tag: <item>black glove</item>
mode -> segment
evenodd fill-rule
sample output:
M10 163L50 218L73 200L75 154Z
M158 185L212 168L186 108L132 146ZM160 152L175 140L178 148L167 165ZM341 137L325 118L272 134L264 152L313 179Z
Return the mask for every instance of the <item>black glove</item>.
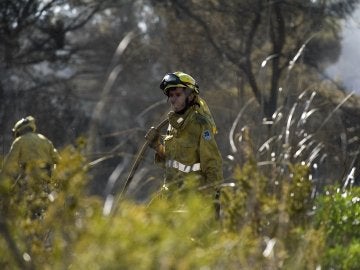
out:
M146 132L145 139L149 142L149 146L154 149L155 149L159 146L160 142L160 134L156 128L155 127L151 127L147 133Z

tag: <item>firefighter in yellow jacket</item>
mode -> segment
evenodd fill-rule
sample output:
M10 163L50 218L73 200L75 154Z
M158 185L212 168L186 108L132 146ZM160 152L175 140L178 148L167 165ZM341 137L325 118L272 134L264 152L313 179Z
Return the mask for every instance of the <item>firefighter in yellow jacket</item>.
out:
M15 180L26 176L30 176L42 180L49 180L53 169L59 160L59 155L52 142L44 136L36 132L36 126L34 117L30 116L22 119L17 122L12 130L15 138L12 144L9 152L5 158L2 171L0 176Z
M213 118L207 105L203 99L199 97L199 88L194 79L189 75L180 71L166 74L161 83L160 88L168 98L172 108L168 115L169 124L166 135L161 136L155 128L151 128L145 137L149 142L150 147L154 148L156 152L155 158L156 162L162 162L165 166L165 176L166 182L170 185L176 183L176 186L182 186L185 179L195 179L199 187L210 186L218 184L223 180L222 165L222 159L215 140L216 127Z

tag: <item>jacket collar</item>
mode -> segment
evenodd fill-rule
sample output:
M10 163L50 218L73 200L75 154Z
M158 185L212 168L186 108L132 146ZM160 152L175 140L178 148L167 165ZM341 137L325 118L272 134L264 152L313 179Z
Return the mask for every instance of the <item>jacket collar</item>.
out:
M170 125L176 129L181 129L188 118L195 110L195 109L193 106L189 108L188 109L185 113L181 114L181 115L176 113L173 111L172 111L168 113L168 117Z

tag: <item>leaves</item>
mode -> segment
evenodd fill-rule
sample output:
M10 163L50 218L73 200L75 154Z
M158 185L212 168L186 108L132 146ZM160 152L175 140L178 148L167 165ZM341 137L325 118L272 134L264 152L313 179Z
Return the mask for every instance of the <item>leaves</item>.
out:
M148 204L124 200L115 214L111 216L102 216L102 200L85 192L87 179L86 162L81 153L81 148L70 146L61 151L62 160L56 171L51 193L46 195L40 191L42 186L37 182L30 182L25 196L19 197L16 191L7 197L12 202L8 207L8 211L2 211L5 223L10 230L9 235L16 245L28 268L57 269L68 267L96 269L131 269L136 265L137 269L198 269L202 267L228 269L248 269L270 267L289 267L293 269L313 268L319 265L330 266L341 265L346 269L353 269L357 262L358 242L360 236L354 226L358 225L360 214L359 203L359 188L341 193L339 190L331 189L315 203L309 200L311 187L307 166L295 164L289 167L291 177L280 179L273 173L273 177L263 175L254 162L249 162L235 170L233 175L234 185L224 185L221 194L221 220L216 220L211 196L189 190L161 196L155 194ZM18 257L13 250L6 248L7 242L2 241L0 250L3 255L0 259L0 264L5 270L12 266ZM307 215L313 209L317 209L313 215ZM32 215L40 209L40 215Z

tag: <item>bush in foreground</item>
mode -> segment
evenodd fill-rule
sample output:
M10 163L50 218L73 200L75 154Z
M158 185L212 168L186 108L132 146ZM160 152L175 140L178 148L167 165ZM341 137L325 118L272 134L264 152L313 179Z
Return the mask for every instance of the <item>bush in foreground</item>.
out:
M233 175L234 186L223 188L221 197L222 207L220 220L215 219L212 199L196 191L177 193L168 196L158 193L146 204L123 199L117 207L117 211L107 216L103 216L103 199L88 195L85 189L88 178L86 162L78 149L70 147L61 152L63 159L55 174L52 192L46 196L30 188L28 196L19 197L2 187L2 210L0 231L3 237L0 241L0 268L5 269L109 269L314 269L320 266L326 269L355 269L359 262L359 232L355 229L359 222L359 187L348 191L331 188L315 201L311 199L311 182L308 176L308 169L301 165L289 165L287 174L265 176L258 169L255 163L250 162L236 168ZM31 205L37 204L43 211L39 217L33 217Z

